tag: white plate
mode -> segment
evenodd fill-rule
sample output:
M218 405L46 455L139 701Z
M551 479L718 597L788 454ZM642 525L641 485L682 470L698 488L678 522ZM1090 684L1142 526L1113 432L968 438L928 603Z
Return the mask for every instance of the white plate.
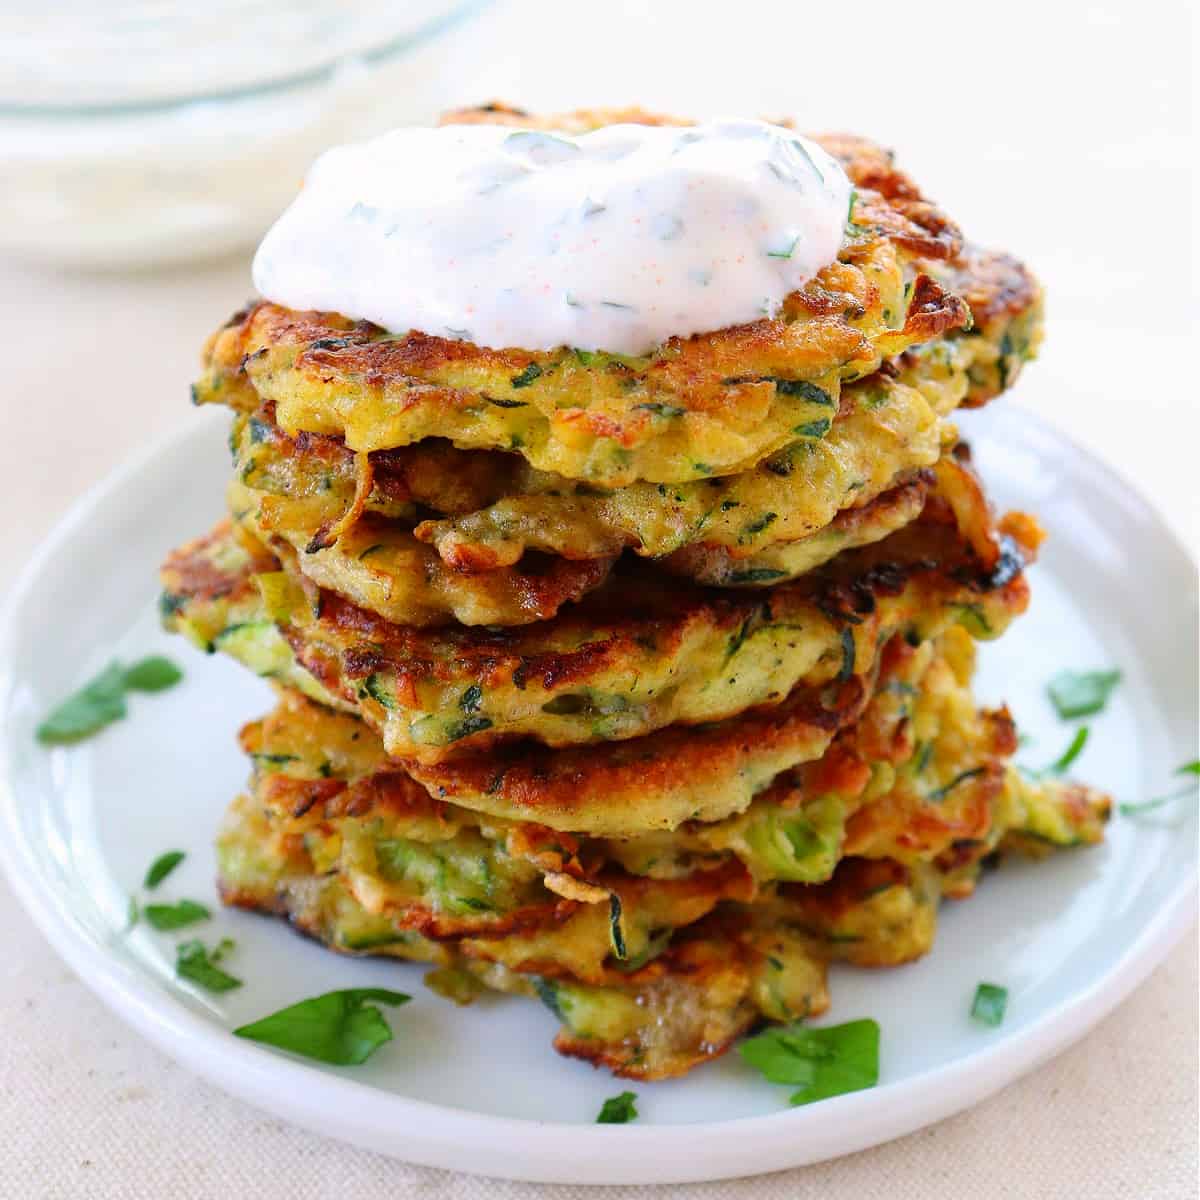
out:
M770 1171L839 1155L893 1138L975 1103L1079 1038L1147 975L1190 921L1195 907L1196 803L1188 799L1149 819L1114 818L1106 846L989 873L973 900L944 906L936 950L922 962L892 971L833 971L831 1021L875 1015L883 1028L880 1087L798 1109L731 1055L682 1081L636 1086L642 1118L627 1127L593 1125L601 1101L626 1085L549 1049L555 1020L536 1003L498 996L461 1010L425 990L417 967L337 958L260 917L221 911L202 935L237 939L230 967L247 985L218 999L173 978L174 937L141 927L124 934L128 901L152 859L168 848L185 847L189 857L161 891L213 901L212 831L247 770L233 738L239 724L270 706L267 686L219 656L207 660L157 628L155 570L168 547L205 530L218 514L228 467L224 418L212 412L83 499L47 542L15 591L0 645L0 778L0 854L18 894L54 947L111 1007L173 1057L239 1097L314 1130L414 1162L528 1180L606 1183L691 1181ZM1196 580L1194 566L1151 511L1108 471L1022 410L995 406L964 421L998 504L1027 506L1053 535L1034 574L1034 605L1006 638L983 652L980 695L991 702L1006 697L1032 743L1021 752L1034 765L1055 759L1072 735L1045 702L1044 683L1057 669L1119 666L1126 675L1107 712L1097 719L1079 773L1132 801L1169 789L1171 768L1196 756ZM321 1068L231 1037L229 1028L292 1001L333 988L371 984L399 987L415 999L389 1015L396 1038L359 1069ZM130 718L76 748L46 751L31 736L41 714L115 655L129 659L155 650L169 653L187 669L184 684L158 697L134 697ZM991 1031L969 1021L968 1006L981 979L1008 986L1010 1007L1003 1027Z

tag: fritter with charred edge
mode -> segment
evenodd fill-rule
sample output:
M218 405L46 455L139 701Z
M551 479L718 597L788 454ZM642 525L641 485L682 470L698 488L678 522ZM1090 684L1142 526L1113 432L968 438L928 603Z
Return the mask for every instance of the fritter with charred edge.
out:
M788 446L746 473L676 485L636 483L609 492L531 469L519 456L454 450L439 442L424 442L402 450L357 457L332 438L290 439L271 422L268 410L235 421L233 440L236 473L243 487L252 489L273 529L298 551L308 551L301 562L314 577L333 556L353 572L356 558L390 527L397 543L409 548L413 537L405 527L424 506L441 510L471 491L488 497L481 508L417 524L414 536L433 547L455 572L490 573L518 562L530 550L575 560L612 557L628 547L643 556L661 558L688 546L726 547L729 557L740 560L781 542L791 543L823 530L841 511L856 511L936 462L949 432L919 389L879 375L848 390L842 399L850 408L825 439ZM438 495L427 459L443 464L447 496ZM392 577L405 570L415 551L406 549ZM372 534L360 532L355 520L368 524ZM480 586L468 578L458 585L467 589ZM377 559L371 569L385 572Z
M674 483L740 472L796 440L818 440L828 432L837 408L840 383L873 373L884 360L971 322L967 304L935 283L923 264L953 257L962 248L959 233L893 166L888 155L864 141L832 136L823 143L843 163L858 192L840 258L786 300L778 317L686 338L672 338L647 356L633 357L561 348L550 352L489 348L412 331L391 332L333 314L295 312L267 302L254 303L210 339L194 398L249 412L270 401L283 431L338 435L356 452L383 450L442 435L461 448L515 450L538 469L612 488L633 482Z
M377 544L357 538L352 549L333 549L338 529L348 529L359 512L415 522L426 508L445 516L423 521L414 531L458 571L486 571L513 564L529 548L572 559L608 557L627 547L647 557L667 556L670 569L719 585L774 582L812 568L843 544L839 535L817 536L841 510L861 545L872 529L896 527L853 520L857 513L882 493L902 485L905 474L932 464L946 435L938 420L964 400L977 405L1000 389L978 383L995 377L1002 359L1004 382L1011 384L1040 324L1040 290L1016 260L967 248L961 260L942 269L969 301L977 323L966 335L932 341L901 356L898 378L891 367L846 389L831 431L823 439L799 441L737 476L671 485L640 482L610 491L534 469L519 454L460 450L437 437L397 450L355 455L338 439L307 434L290 439L274 424L274 405L237 419L233 440L237 474L248 487L299 502L289 540L349 560ZM771 547L770 561L738 568L730 564Z
M345 953L383 955L438 964L430 984L461 1002L483 986L540 997L562 1022L556 1049L606 1066L619 1075L650 1080L682 1074L727 1049L732 1040L761 1020L788 1021L818 1014L826 1008L825 964L838 959L864 966L891 966L920 957L932 947L940 896L969 896L983 855L1028 848L1023 828L1002 826L1007 816L1023 811L1020 805L1004 808L986 840L968 846L972 861L906 865L890 860L843 859L831 880L819 886L788 884L750 904L729 900L684 926L649 931L640 954L631 953L629 940L645 924L627 925L625 905L592 905L587 923L572 916L556 925L437 942L362 907L338 874L294 874L295 863L275 856L278 843L261 834L261 809L242 800L233 807L221 841L222 890L226 903L287 917L296 928ZM1029 795L1037 794L1038 825L1065 829L1062 845L1098 841L1109 802L1077 785L1020 783ZM598 930L607 923L607 957L597 966ZM644 888L623 891L635 913ZM566 965L583 965L587 978L574 977ZM1038 840L1039 854L1051 847Z
M433 762L527 736L556 747L635 738L673 723L711 721L763 704L778 703L798 686L817 687L870 670L883 641L897 630L920 640L962 621L979 637L997 636L1028 602L1021 564L1033 556L1039 532L1026 517L1008 516L997 538L986 504L968 471L955 469L949 477L960 486L928 502L920 518L883 541L847 553L801 580L760 593L687 588L637 564L620 565L607 585L548 622L526 629L414 629L395 626L329 593L305 589L289 571L265 570L261 549L240 552L225 529L177 551L163 568L165 621L203 647L224 650L263 674L298 687L296 660L322 687L316 698L358 711L382 736L390 754Z
M1007 712L979 712L967 687L974 653L969 635L957 628L932 645L890 644L883 679L859 721L841 732L823 758L773 781L742 814L714 823L688 822L673 832L601 840L487 816L434 799L384 753L380 741L359 721L286 693L271 716L244 727L241 743L254 762L252 801L265 820L264 834L281 857L298 856L297 870L340 871L362 906L437 938L557 920L579 903L608 902L605 878L615 868L636 876L673 880L739 863L756 883L824 881L844 854L920 862L989 835L1005 780L1005 760L1016 744ZM1036 825L1029 813L1005 824ZM1062 842L1063 830L1049 828L1046 837Z
M538 554L516 564L481 574L462 574L446 564L435 552L394 521L368 515L352 522L346 531L326 540L337 514L320 494L301 498L257 492L234 479L227 489L227 502L236 524L258 541L273 548L316 586L325 587L389 621L411 627L442 626L453 620L467 626L521 626L552 619L566 603L577 600L604 583L615 561L614 557L575 561Z

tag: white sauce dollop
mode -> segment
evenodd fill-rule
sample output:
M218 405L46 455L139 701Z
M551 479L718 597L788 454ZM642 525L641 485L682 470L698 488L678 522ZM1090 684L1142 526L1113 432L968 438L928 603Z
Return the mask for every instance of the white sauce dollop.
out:
M548 350L562 345L627 354L644 354L669 337L719 329L776 314L784 298L836 259L844 234L852 187L840 165L815 143L781 127L749 120L722 120L692 127L610 126L579 136L482 125L400 129L379 138L330 150L314 162L301 192L264 238L254 261L254 283L264 298L292 308L334 311L402 333L412 329L487 346Z

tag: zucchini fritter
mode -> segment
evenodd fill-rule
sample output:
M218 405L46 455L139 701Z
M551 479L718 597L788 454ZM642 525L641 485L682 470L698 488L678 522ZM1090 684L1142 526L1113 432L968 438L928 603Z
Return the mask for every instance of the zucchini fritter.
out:
M864 141L834 135L820 140L843 164L857 192L840 258L787 300L778 317L688 338L672 338L648 356L632 357L564 349L542 353L513 348L498 350L412 331L390 332L329 313L298 313L266 302L254 303L209 339L204 373L194 392L197 402L222 402L248 413L270 402L283 431L343 436L350 450L365 452L401 447L431 436L445 437L461 448L517 451L537 469L611 488L635 482L676 483L740 472L796 440L819 440L829 432L838 404L840 383L872 374L884 359L972 322L967 304L935 282L926 266L960 252L960 234L893 165L888 154Z
M516 564L530 550L574 560L610 558L629 548L644 557L665 558L667 567L685 575L688 548L718 547L735 561L818 534L841 512L852 513L934 464L952 433L922 390L882 374L847 389L841 414L825 439L793 443L748 471L720 478L671 485L640 482L610 491L534 470L517 455L459 451L437 440L369 456L352 454L338 440L310 435L289 439L272 421L273 408L236 419L232 441L237 477L261 508L273 531L297 550L311 550L301 562L315 579L333 559L355 573L354 561L393 528L392 539L405 549L393 569L372 563L374 571L400 579L412 560L431 579L439 567L424 563L407 530L423 507L448 515L419 522L413 532L459 574L491 573ZM443 570L439 578L468 590L482 585ZM966 374L960 371L950 390L965 395ZM374 532L360 536L355 517ZM382 614L404 623L419 623L400 615ZM482 503L463 508L474 497Z
M495 919L492 908L513 895L511 848L529 844L528 858L544 871L538 852L576 864L588 853L585 845L520 830L483 856L473 856L471 841L438 841L456 818L441 805L432 814L419 798L413 813L394 803L408 842L369 826L379 798L365 801L361 785L321 800L335 825L357 825L347 867L334 867L325 850L338 836L277 832L259 799L240 798L231 809L219 845L222 894L227 903L286 916L297 928L346 953L387 955L439 965L430 983L463 1002L480 984L540 997L564 1025L554 1045L562 1052L602 1063L618 1074L649 1079L678 1075L725 1050L732 1039L763 1018L782 1022L816 1014L826 1008L825 964L837 959L865 966L895 965L919 957L931 949L940 895L969 896L982 859L996 851L1029 849L1028 829L1056 830L1054 843L1035 834L1037 851L1099 840L1108 800L1075 785L1020 783L1012 772L985 835L933 860L917 855L908 865L889 859L844 858L825 884L781 884L748 902L747 879L724 867L669 882L609 874L597 897L570 900L544 887L517 919ZM361 876L365 837L376 875Z
M721 720L757 705L776 705L798 687L815 688L870 671L885 640L898 630L918 639L932 637L955 622L965 622L977 637L997 636L1028 602L1021 564L1033 557L1038 535L1026 518L1006 517L997 536L985 502L969 471L948 465L946 495L929 500L920 518L882 541L841 555L816 573L764 592L706 590L683 585L637 563L621 564L606 584L550 621L517 629L416 629L396 626L276 566L260 549L240 549L224 528L174 553L163 569L167 622L205 648L219 649L314 696L311 684L300 685L293 657L323 688L317 698L356 710L382 735L390 755L433 763L528 736L555 747L633 739L669 725Z

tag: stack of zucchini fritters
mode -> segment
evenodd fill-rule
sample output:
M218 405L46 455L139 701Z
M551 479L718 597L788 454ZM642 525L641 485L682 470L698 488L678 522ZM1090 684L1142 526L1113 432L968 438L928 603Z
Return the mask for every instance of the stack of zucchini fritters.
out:
M1022 513L994 519L949 417L1010 387L1039 337L1040 293L1013 259L973 249L875 145L841 136L818 139L844 166L857 191L842 253L771 320L670 342L642 358L576 350L502 350L257 302L211 337L195 398L234 409L229 520L172 555L163 569L165 620L205 649L225 651L278 686L278 707L240 733L254 769L220 833L221 890L227 903L280 915L334 949L432 962L436 989L464 1001L484 986L541 997L561 1022L556 1048L642 1079L682 1074L763 1020L792 1021L827 1008L826 964L899 965L931 948L940 898L970 895L982 863L1010 849L1034 853L1100 840L1108 801L1076 784L1027 781L1007 762L1017 742L1008 712L977 710L970 694L974 639L997 637L1024 608L1039 527ZM494 107L451 117L577 132L616 120L660 121L640 113L579 114L543 121Z

